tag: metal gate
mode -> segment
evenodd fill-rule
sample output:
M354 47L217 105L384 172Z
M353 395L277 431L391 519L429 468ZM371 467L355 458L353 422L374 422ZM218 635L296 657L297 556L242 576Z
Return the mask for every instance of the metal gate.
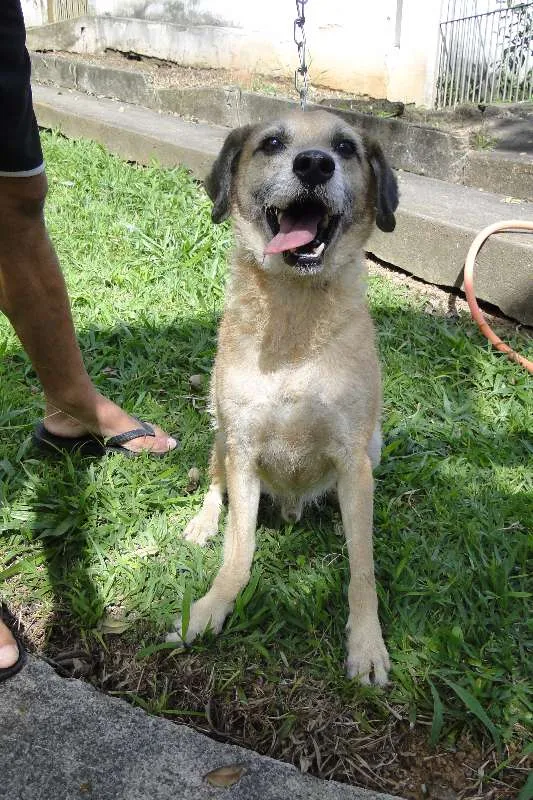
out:
M63 21L81 16L87 15L88 11L88 0L48 0L48 23Z
M439 65L436 96L436 108L450 107L461 103L515 102L533 99L533 1L522 4L445 20L440 25Z

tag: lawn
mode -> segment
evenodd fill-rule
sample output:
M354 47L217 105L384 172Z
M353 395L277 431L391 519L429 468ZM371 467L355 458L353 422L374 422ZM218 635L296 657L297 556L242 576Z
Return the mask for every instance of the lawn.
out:
M206 637L188 651L157 648L176 614L207 589L221 559L221 536L203 550L182 540L179 533L198 508L207 484L207 462L212 434L206 410L205 391L214 354L231 230L211 225L207 197L186 171L139 167L118 160L93 143L68 141L55 134L43 134L50 186L47 222L67 278L75 319L88 369L99 388L130 411L179 434L182 450L166 458L39 461L30 444L31 427L42 412L42 396L31 366L6 320L0 317L0 594L23 618L28 646L51 660L63 674L75 674L150 710L291 762L312 773L415 797L441 797L446 787L457 797L515 797L526 781L532 718L530 605L533 502L532 378L488 347L468 317L426 313L424 297L380 274L369 279L369 300L378 331L383 366L385 450L376 476L375 553L381 618L393 665L389 689L365 688L343 677L348 570L339 512L331 501L308 510L298 525L282 523L277 507L262 503L254 572L220 638ZM532 338L507 326L504 335L532 359ZM195 491L187 475L193 465L201 471L200 487ZM205 375L204 387L190 387L190 375Z

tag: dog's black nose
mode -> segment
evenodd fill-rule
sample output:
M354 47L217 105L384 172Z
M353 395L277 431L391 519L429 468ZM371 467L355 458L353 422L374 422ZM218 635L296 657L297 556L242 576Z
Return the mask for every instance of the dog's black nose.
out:
M331 178L335 170L335 162L331 156L324 151L310 149L299 153L295 158L293 164L293 171L305 185L312 187L325 183Z

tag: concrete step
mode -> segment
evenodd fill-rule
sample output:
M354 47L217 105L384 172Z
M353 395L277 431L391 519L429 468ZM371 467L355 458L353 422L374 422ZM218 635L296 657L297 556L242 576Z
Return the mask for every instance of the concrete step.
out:
M85 797L100 800L212 800L220 796L227 800L386 800L396 800L390 796L304 775L292 766L238 747L219 743L185 726L152 716L119 700L100 693L82 681L62 679L44 662L31 658L23 671L2 685L0 693L0 751L2 755L2 797L18 800L72 800ZM207 774L221 767L233 765L242 766L242 774L234 784L226 788L214 788L206 779Z
M477 233L488 224L511 218L533 222L533 203L506 203L507 198L475 189L399 171L401 198L396 231L392 234L384 234L376 230L369 243L369 250L378 257L427 281L443 286L460 286L462 266L469 246ZM39 125L49 128L57 128L69 137L86 137L98 141L123 158L144 163L157 159L164 166L185 165L200 179L204 178L227 133L226 127L189 122L175 116L107 99L92 97L72 91L59 91L51 87L34 86L34 103ZM491 237L480 253L475 276L478 297L496 305L508 315L528 324L533 324L533 236L524 234L505 234Z
M70 138L90 138L106 146L109 150L125 159L147 164L154 160L165 166L186 165L200 180L205 177L228 132L227 128L223 127L185 121L174 115L164 114L131 104L89 96L83 93L34 85L32 88L35 112L39 125L46 128L57 129Z
M391 163L395 168L522 199L533 201L533 128L529 119L502 119L493 116L482 123L470 120L472 129L486 130L485 138L498 148L507 147L507 151L470 149L468 130L433 127L403 119L387 119L344 108L335 108L336 112L380 141ZM241 90L237 87L184 87L173 84L172 70L154 71L134 67L120 68L104 54L81 55L72 53L59 55L48 53L32 53L33 80L37 83L67 88L167 112L173 112L183 117L233 127L282 115L288 109L296 106L295 101ZM38 32L41 38L51 33L47 30ZM165 77L161 86L161 73Z
M486 191L503 194L514 199L523 199L533 202L533 146L529 145L529 151L494 150L490 151L469 151L465 163L462 183L467 186L480 188ZM533 123L532 121L531 139L533 143Z
M475 236L485 227L501 220L515 219L533 223L533 203L509 203L507 198L472 188L402 172L398 174L400 189L400 204L397 216L397 226L394 234L385 234L376 229L370 239L368 249L379 258L405 270L428 282L442 286L462 288L462 273L465 257ZM533 234L509 233L491 236L477 256L474 279L477 297L496 305L509 316L529 325L533 324Z

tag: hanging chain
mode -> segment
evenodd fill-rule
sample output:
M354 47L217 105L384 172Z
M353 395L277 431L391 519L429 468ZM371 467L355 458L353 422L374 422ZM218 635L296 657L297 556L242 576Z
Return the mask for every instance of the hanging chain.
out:
M301 107L304 111L307 100L308 88L308 68L306 62L306 41L304 25L305 25L305 6L308 0L296 0L297 17L294 22L294 40L297 46L300 65L295 72L295 88L299 95Z

